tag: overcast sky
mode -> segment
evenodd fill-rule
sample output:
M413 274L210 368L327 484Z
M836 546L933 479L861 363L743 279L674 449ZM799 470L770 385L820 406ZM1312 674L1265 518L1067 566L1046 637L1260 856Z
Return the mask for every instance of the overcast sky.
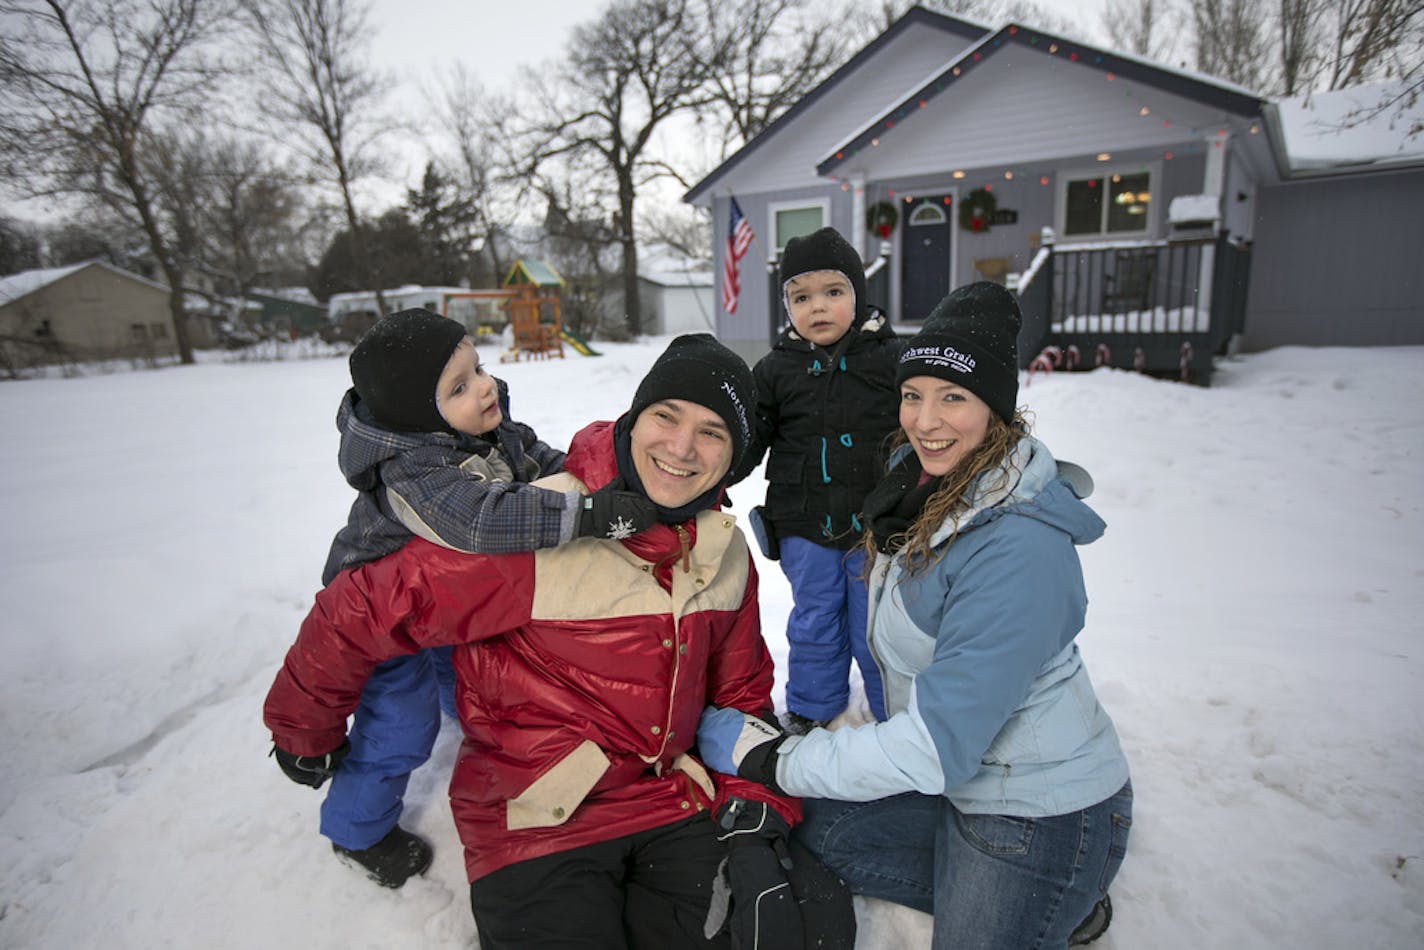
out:
M377 66L391 73L398 85L394 100L398 109L415 118L427 112L427 91L438 87L440 72L459 62L485 87L494 91L514 84L521 66L538 67L558 60L574 26L595 17L603 4L584 0L373 0L370 25L375 35L370 46ZM377 213L402 201L406 187L417 184L428 154L426 143L408 135L405 142L387 143L394 159L393 180L370 190L366 210ZM1103 0L1039 0L1065 18L1077 10L1082 35L1094 37L1102 33L1099 23ZM0 213L32 220L50 219L59 213L55 205L44 202L10 202L0 195Z

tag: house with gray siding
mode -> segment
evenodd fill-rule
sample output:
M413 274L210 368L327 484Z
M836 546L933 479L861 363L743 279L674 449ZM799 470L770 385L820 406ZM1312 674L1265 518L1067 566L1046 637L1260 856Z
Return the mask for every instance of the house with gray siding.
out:
M1213 355L1233 344L1274 345L1283 342L1420 342L1417 302L1411 312L1386 301L1377 315L1322 287L1351 274L1317 263L1308 295L1294 289L1292 270L1319 195L1292 172L1273 105L1242 87L1011 23L997 29L914 7L784 115L687 192L683 200L709 209L714 225L715 274L723 274L729 206L734 197L757 237L741 263L736 311L718 307L717 333L750 360L761 356L784 319L774 285L774 261L787 239L829 224L844 234L871 265L870 297L899 325L911 330L949 289L978 278L999 281L1017 289L1026 319L1019 346L1025 365L1041 352L1081 367L1104 363L1207 379ZM1340 184L1340 168L1312 170L1367 204L1346 214L1351 222L1382 215L1392 225L1421 221L1422 162ZM1310 254L1358 266L1375 281L1399 254L1387 233L1320 234L1316 228Z

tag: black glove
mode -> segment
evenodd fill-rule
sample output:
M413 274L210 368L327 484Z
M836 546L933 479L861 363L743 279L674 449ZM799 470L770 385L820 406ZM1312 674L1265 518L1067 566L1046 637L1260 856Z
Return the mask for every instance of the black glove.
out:
M574 537L590 537L608 539L622 539L646 530L656 524L657 512L653 503L644 494L624 490L621 479L583 497L574 527Z
M729 851L718 873L727 877L714 883L712 910L705 929L709 938L725 925L730 927L732 950L799 948L805 944L801 909L794 893L789 875L793 865L787 841L790 826L767 804L733 797L717 814L718 838L726 843ZM726 904L730 898L730 913Z
M274 746L271 753L286 776L294 782L314 788L320 788L328 778L334 774L341 762L350 751L350 742L344 739L341 745L325 755L313 756L299 756Z

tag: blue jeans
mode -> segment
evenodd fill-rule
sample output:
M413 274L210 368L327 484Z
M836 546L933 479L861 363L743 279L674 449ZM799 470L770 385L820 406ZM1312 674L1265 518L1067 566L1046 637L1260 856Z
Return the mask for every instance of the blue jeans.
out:
M1130 782L1115 795L1082 811L1046 818L960 813L946 798L909 793L865 803L805 799L804 820L794 835L846 881L852 892L908 906L934 915L933 946L936 950L1055 950L1066 947L1069 935L1107 891L1123 860L1131 823L1132 792Z
M321 808L320 832L339 846L359 851L376 844L397 825L411 772L428 759L441 726L441 709L454 714L453 679L449 648L437 648L395 658L378 666L363 690L348 737L351 748L332 779Z
M789 649L786 703L788 710L812 720L829 720L845 709L849 698L849 672L852 655L860 669L871 713L880 720L887 718L879 669L869 651L866 638L868 591L862 575L865 559L859 548L848 552L827 547L797 536L780 538L780 564L789 581L795 602L786 626Z

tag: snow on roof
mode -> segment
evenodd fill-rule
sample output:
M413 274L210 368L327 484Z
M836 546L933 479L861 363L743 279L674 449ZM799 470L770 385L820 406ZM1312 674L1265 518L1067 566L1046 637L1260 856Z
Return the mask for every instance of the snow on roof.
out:
M21 272L0 278L0 304L6 304L34 292L67 276L94 262L86 262L54 268L35 269Z
M1393 82L1358 86L1336 91L1312 93L1301 97L1280 100L1275 103L1288 168L1294 172L1368 166L1376 167L1424 163L1424 133L1410 135L1410 129L1417 116L1406 114L1398 104L1381 110L1374 115L1365 114L1400 94L1404 83Z

